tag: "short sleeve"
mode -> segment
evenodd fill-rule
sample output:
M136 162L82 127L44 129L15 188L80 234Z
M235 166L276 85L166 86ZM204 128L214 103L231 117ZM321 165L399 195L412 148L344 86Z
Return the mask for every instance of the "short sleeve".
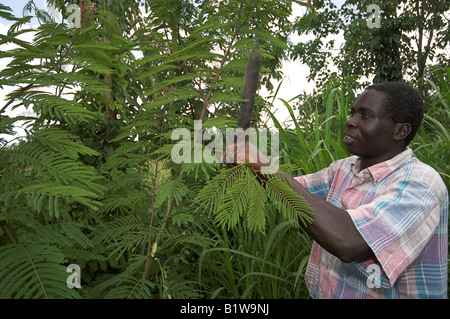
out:
M316 196L324 200L326 200L331 187L332 182L334 173L333 166L328 167L323 169L315 173L300 176L293 178L297 181L311 193Z
M436 231L440 218L440 207L439 196L434 189L419 181L404 180L390 184L394 186L386 186L384 191L370 203L348 211L356 227L374 253L389 280L390 285L393 285L399 276L419 256Z

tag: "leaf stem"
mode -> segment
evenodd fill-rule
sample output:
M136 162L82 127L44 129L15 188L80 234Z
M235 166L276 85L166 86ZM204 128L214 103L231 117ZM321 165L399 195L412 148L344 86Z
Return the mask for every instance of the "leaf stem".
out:
M11 229L8 224L6 220L1 220L0 223L0 225L4 233L12 243L17 244L19 244L18 240L16 236ZM0 206L0 215L2 212L2 210Z

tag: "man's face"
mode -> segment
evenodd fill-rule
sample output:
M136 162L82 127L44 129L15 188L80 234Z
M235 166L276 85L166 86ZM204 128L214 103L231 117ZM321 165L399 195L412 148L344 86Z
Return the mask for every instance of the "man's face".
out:
M347 128L344 133L345 136L343 142L347 145L349 152L362 158L366 163L365 167L369 166L388 159L392 156L392 151L398 147L395 142L393 136L395 128L395 124L390 118L390 114L383 105L385 95L377 90L371 89L363 92L357 99L350 112L351 117L346 123Z

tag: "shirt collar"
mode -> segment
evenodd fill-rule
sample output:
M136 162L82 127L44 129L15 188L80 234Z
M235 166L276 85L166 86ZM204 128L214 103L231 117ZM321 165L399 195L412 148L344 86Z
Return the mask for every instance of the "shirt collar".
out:
M412 158L413 154L412 150L410 148L406 148L406 150L386 161L376 164L365 169L361 171L359 171L361 160L359 157L355 157L355 161L352 164L352 169L355 175L366 174L369 172L373 180L373 183L376 184L381 180L408 160Z

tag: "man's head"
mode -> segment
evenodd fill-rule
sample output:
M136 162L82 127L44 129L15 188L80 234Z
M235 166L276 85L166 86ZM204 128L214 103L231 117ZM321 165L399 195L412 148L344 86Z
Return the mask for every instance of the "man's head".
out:
M347 145L350 152L361 157L365 167L387 160L403 151L416 134L423 119L424 107L422 99L416 90L400 82L388 82L374 85L367 88L357 99L351 110L351 118L347 121L344 142Z
M405 139L405 147L412 141L419 129L424 116L424 103L420 94L412 87L401 82L383 82L385 83L374 84L365 89L368 90L373 89L385 94L384 106L391 114L392 121L396 123L409 123L411 126L411 131Z

